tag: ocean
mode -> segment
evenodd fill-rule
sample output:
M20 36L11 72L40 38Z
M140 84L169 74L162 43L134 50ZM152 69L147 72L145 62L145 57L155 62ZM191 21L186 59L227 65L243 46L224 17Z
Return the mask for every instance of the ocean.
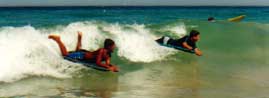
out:
M269 97L269 80L268 76L269 72L269 7L218 7L204 6L200 7L154 6L150 7L124 6L105 6L101 7L4 7L0 8L0 52L1 56L0 67L0 97L23 98L37 98L41 97L58 98L66 97L69 98L174 98L265 98ZM70 51L74 50L76 45L78 31L83 32L82 43L82 48L93 51L103 46L104 39L109 38L114 40L117 47L112 56L111 62L120 68L120 72L105 72L86 67L80 64L71 62L63 59L60 53L60 50L55 42L48 39L48 34L55 34L60 35L63 42ZM175 39L180 38L188 34L192 30L196 30L200 32L200 39L197 44L198 48L203 52L203 56L198 56L170 48L164 47L157 44L154 40L162 36L168 36ZM240 15L246 15L245 19L240 22L228 22L227 19ZM216 21L211 23L207 21L207 17L214 17Z

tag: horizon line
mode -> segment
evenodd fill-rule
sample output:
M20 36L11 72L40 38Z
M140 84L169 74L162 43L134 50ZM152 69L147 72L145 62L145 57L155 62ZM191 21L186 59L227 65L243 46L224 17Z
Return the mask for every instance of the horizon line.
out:
M269 7L269 5L24 5L26 6L22 5L17 6L13 5L15 6L11 5L13 6L0 6L0 8L2 8L7 7L5 8L11 7L9 8L14 7L14 8L17 7Z

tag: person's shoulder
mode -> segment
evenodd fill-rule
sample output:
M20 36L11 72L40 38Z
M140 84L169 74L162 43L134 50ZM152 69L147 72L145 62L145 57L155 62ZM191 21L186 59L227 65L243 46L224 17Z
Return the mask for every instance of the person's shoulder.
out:
M184 38L188 38L189 36L190 35L185 35Z
M107 53L107 50L105 48L102 48L98 49L99 53L103 53L103 54Z
M180 39L184 40L185 42L187 38L188 40L188 35L186 35L181 38Z

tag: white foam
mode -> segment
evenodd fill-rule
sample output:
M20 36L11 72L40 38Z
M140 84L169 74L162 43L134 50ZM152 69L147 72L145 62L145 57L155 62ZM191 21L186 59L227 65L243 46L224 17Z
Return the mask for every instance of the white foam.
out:
M43 76L51 76L61 78L71 77L66 73L61 71L65 70L63 62L60 57L51 51L52 50L48 47L49 45L49 40L47 39L47 35L42 35L39 31L35 29L30 26L26 26L24 27L19 27L15 28L13 27L9 27L1 28L0 35L0 54L2 55L0 59L1 59L0 70L0 81L3 82L10 82L18 80L25 77L34 75ZM63 67L58 67L61 66Z
M167 56L173 53L174 53L174 51L170 49L159 46L155 41L154 37L153 36L149 31L150 30L145 29L144 25L138 25L134 24L136 25L128 25L128 29L124 29L124 27L119 25L113 25L106 27L105 28L106 31L110 31L115 37L116 43L118 47L118 56L126 58L134 62L150 62L163 59Z
M81 66L77 68L79 65L62 59L58 45L53 41L47 38L49 34L56 34L60 35L62 40L66 46L69 51L74 50L77 42L77 31L83 32L82 43L82 48L89 50L95 50L103 46L104 38L109 38L114 39L118 48L117 55L122 58L126 58L128 61L126 62L150 62L158 60L163 60L168 56L176 52L175 50L159 46L155 41L154 37L157 37L143 25L133 24L135 25L127 25L113 24L90 22L75 22L77 23L72 23L67 26L59 26L55 28L44 29L36 29L30 26L18 27L4 27L0 28L0 52L1 56L0 69L0 82L10 82L14 81L30 76L50 76L60 78L65 78L72 77L72 73L77 71ZM183 31L180 29L175 29L178 33Z
M177 26L171 27L170 31L171 31L177 35L177 36L182 37L186 35L187 35L187 33L185 25L182 23L182 24Z
M170 33L174 35L179 38L180 38L186 35L187 35L187 31L186 27L184 23L180 23L180 24L170 26L172 25L170 25L163 27L162 31L167 31L172 32Z

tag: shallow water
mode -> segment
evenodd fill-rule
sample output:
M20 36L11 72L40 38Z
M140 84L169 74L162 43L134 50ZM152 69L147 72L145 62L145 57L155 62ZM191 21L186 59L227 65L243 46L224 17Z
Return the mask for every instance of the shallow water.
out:
M217 10L212 8L180 8L148 8L144 10L141 8L132 8L126 9L114 8L108 9L97 19L86 16L68 19L62 23L58 19L55 23L49 23L54 20L40 13L55 13L68 12L73 13L67 18L75 15L82 16L78 13L85 13L93 11L104 11L100 8L75 9L65 8L61 9L19 9L22 15L17 17L20 22L16 23L1 21L3 26L0 29L0 53L6 57L1 56L0 73L0 97L50 97L55 98L68 97L72 98L76 97L87 98L139 98L265 98L269 97L269 79L267 75L269 71L268 64L269 50L269 25L260 21L267 14L263 13L258 17L250 17L239 23L232 23L222 20L212 23L193 17L189 19L179 18L173 15L174 12L189 11L194 11L202 17L213 15L210 10ZM57 44L46 37L51 33L60 35L68 50L73 50L75 46L76 42L77 31L83 31L83 49L95 50L102 46L104 38L112 38L117 43L117 48L112 57L112 63L118 65L122 71L117 73L100 71L85 67L65 60L61 57ZM163 47L154 42L154 39L164 35L176 38L184 36L193 28L201 32L201 39L198 43L198 47L202 50L204 55L200 57L190 54L172 49ZM244 12L250 14L261 14L253 11L253 8L236 8L235 13ZM156 13L165 9L168 14L152 17L152 21L143 21L145 16L156 15ZM114 11L128 13L128 12L145 13L131 15L114 13ZM33 22L33 25L24 24L22 17L28 21ZM226 12L232 8L221 8L220 12L216 13ZM36 12L31 15L27 15L22 13L29 13L28 10L34 10ZM35 17L41 15L44 16L32 21L29 17ZM269 8L260 8L260 11L265 11ZM128 18L135 20L136 24L128 20ZM191 13L184 15L178 15L181 17L186 17ZM13 13L14 12L3 10L7 13ZM41 21L48 18L47 22ZM150 10L151 14L145 14ZM121 15L118 18L113 15ZM169 18L159 18L161 17L171 17ZM106 17L107 14L112 16ZM229 16L219 18L222 19ZM51 24L49 27L47 23Z

